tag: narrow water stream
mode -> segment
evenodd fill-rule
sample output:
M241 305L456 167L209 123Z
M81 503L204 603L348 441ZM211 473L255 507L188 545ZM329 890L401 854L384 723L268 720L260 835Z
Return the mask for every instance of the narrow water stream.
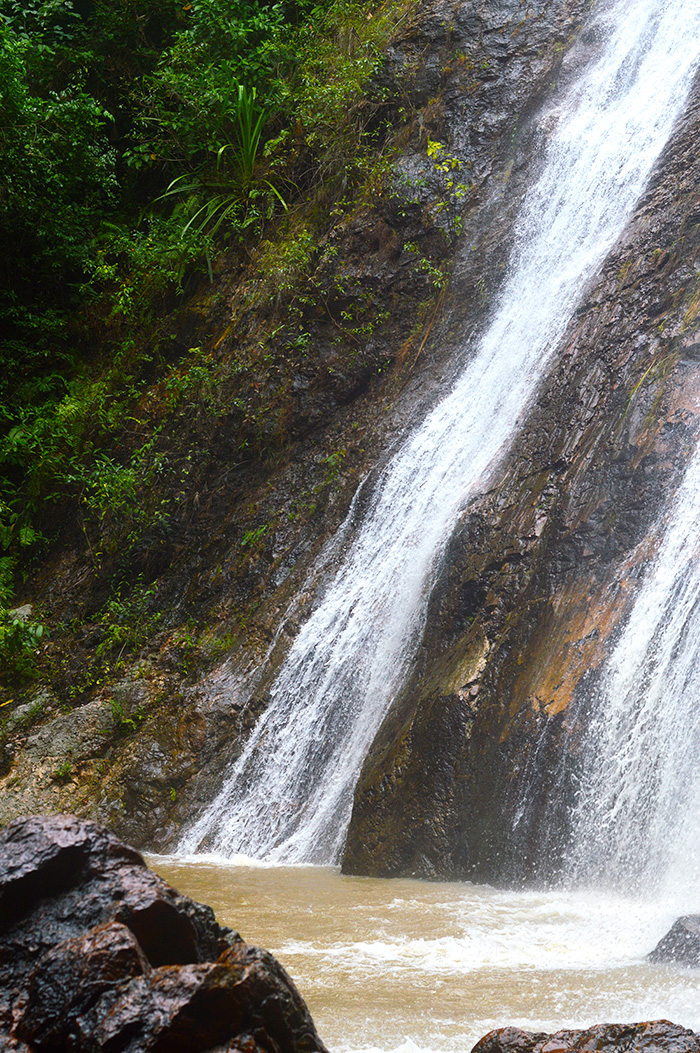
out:
M658 523L659 551L648 569L629 618L607 662L584 738L585 764L568 861L569 882L641 890L652 886L678 892L697 890L700 867L700 707L700 546L697 535L700 518L700 448L696 449L677 494Z
M308 1003L322 1037L333 1053L357 1051L468 1053L475 1041L492 1028L513 1024L535 1031L664 1017L700 1031L700 972L648 964L643 960L679 913L693 904L665 900L650 902L581 892L510 892L477 885L346 877L332 867L280 866L157 857L150 864L178 889L213 907L219 921L236 928L247 941L270 948L290 971Z

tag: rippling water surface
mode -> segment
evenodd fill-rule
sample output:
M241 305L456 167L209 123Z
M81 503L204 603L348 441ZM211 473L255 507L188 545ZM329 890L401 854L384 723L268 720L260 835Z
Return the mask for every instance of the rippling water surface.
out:
M177 889L213 906L219 921L236 928L247 941L270 948L292 974L309 1005L323 1039L332 1051L468 1051L476 1040L492 1028L513 1024L532 1030L552 1030L607 1021L628 1022L661 1017L700 1031L700 972L647 964L643 959L679 914L693 909L693 904L668 900L651 902L577 892L510 892L477 885L345 877L336 868L253 865L242 859L227 862L153 857L150 864Z

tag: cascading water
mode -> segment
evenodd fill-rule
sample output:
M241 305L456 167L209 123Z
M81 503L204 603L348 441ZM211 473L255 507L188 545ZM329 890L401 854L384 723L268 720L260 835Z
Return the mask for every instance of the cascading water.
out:
M406 672L421 632L432 578L457 516L495 468L559 342L582 289L620 233L686 98L700 43L700 0L617 0L601 16L607 37L598 57L546 117L553 123L541 176L530 193L518 225L510 268L489 328L450 394L432 411L379 475L365 516L320 604L299 632L271 690L270 703L216 799L185 836L179 851L195 852L202 844L224 854L239 852L278 861L334 862L341 851L361 763Z
M567 867L569 879L605 885L612 882L632 892L697 894L700 863L700 584L700 448L695 453L670 511L657 556L649 569L630 616L607 664L584 746L586 760L581 790L574 818L572 840Z

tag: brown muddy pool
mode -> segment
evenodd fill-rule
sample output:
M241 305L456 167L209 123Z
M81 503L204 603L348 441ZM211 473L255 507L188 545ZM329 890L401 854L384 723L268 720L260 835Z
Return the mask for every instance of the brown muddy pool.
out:
M345 877L330 867L252 865L248 860L226 861L151 856L148 863L177 889L213 907L220 922L238 930L246 941L267 947L283 962L306 998L322 1038L334 1053L371 1050L432 1053L470 1050L475 1041L492 1028L511 1024L538 1031L663 1017L700 1031L700 971L646 964L644 957L679 914L693 908L687 903L635 901L608 895L574 892L509 892L478 885Z

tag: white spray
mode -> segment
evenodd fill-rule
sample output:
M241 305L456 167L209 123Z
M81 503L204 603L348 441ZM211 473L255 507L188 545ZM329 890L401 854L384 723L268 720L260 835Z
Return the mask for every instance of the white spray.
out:
M700 449L695 453L665 523L658 555L650 566L627 623L605 669L596 708L585 742L587 760L573 828L573 843L568 862L568 878L605 885L613 883L630 891L683 896L700 890L700 533Z

